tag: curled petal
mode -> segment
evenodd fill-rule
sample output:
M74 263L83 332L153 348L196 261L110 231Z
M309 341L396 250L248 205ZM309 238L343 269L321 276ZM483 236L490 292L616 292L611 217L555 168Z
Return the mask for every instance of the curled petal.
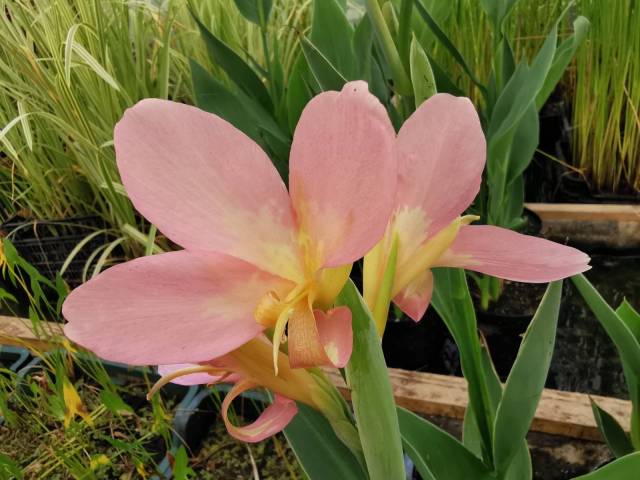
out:
M187 251L178 251L159 255L144 257L110 268L72 292L63 305L63 314L69 323L65 325L65 334L72 340L106 359L135 365L191 363L204 362L227 353L261 333L263 327L256 323L253 310L261 297L269 290L278 291L291 287L289 282L261 271L252 265L227 255L195 253Z
M392 212L397 175L397 165L394 151L395 133L384 107L368 90L365 82L348 82L340 92L333 91L322 93L311 100L304 110L294 134L290 162L290 190L303 238L319 266L338 266L350 263L362 257L382 236Z
M242 426L236 426L232 424L228 417L228 410L234 398L246 391L259 386L249 381L242 381L234 386L225 397L222 403L222 415L229 434L241 441L248 442L259 442L281 431L290 422L297 412L297 407L294 401L276 394L274 403L268 406L262 413L256 421L248 425Z
M443 94L437 94L428 99L412 114L399 131L397 140L399 177L397 195L397 208L421 209L430 236L449 223L469 206L479 191L486 154L486 143L477 113L469 99Z
M534 283L544 283L568 277L589 270L590 257L579 250L540 238L521 234L499 227L484 225L468 225L461 228L449 251L439 260L438 265L459 267L514 281Z
M432 271L426 270L404 288L394 297L393 302L406 314L412 319L417 322L421 320L425 313L431 300L434 285Z
M312 311L304 304L299 304L294 310L291 315L288 328L289 348L289 360L292 368L324 366L344 367L350 358L352 345L351 311L346 307L338 307L325 313L319 310Z
M181 375L171 380L171 383L187 386L198 385L208 385L224 381L228 383L234 383L239 381L240 377L236 375L225 373L216 374L209 372L202 371L202 372ZM158 372L161 377L166 377L191 368L196 369L202 365L196 364L173 364L169 365L158 365Z
M290 200L285 186L266 154L251 139L221 118L193 107L160 99L145 99L128 110L115 128L114 141L118 166L124 186L135 207L173 241L188 249L223 253L238 257L269 272L295 280L301 276L299 251L296 243L295 222Z

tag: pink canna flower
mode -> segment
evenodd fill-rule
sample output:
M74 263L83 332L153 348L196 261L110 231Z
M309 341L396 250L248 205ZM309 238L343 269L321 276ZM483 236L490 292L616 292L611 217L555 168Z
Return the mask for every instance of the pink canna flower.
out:
M469 100L445 94L438 94L425 101L404 124L397 135L398 168L399 174L395 210L385 236L364 259L364 299L371 308L375 305L392 245L397 242L396 272L391 293L394 303L415 321L420 320L428 307L433 289L432 267L459 267L510 280L536 283L549 282L588 270L589 257L578 250L539 238L520 234L507 229L486 225L468 225L479 217L461 215L472 202L479 191L486 152L485 140L476 111ZM385 317L377 320L380 333L384 330Z
M342 422L343 428L351 422L344 416L343 401L335 390L327 387L326 377L319 372L315 374L306 369L292 369L285 354L278 351L278 376L274 374L271 360L273 348L266 338L258 337L219 358L198 364L161 365L158 370L162 377L149 393L149 397L168 382L190 385L225 383L232 383L233 387L225 397L221 406L221 413L229 434L242 441L258 442L282 430L293 418L297 412L296 401L306 404L321 412L333 422ZM243 426L234 425L228 418L228 410L233 400L245 391L258 388L265 388L274 394L274 400L253 423Z
M305 107L294 135L291 149L289 193L266 154L248 137L221 118L187 105L156 99L143 100L128 110L115 129L114 140L117 162L124 186L136 209L184 250L141 258L110 268L71 293L63 306L66 336L106 359L133 364L170 364L197 363L226 355L269 328L273 331L273 362L277 371L279 344L287 331L289 359L293 368L321 365L345 366L351 352L351 312L345 307L332 308L333 302L348 277L352 262L363 256L382 237L393 209L397 171L394 143L395 134L385 110L363 82L351 82L339 92L320 93Z

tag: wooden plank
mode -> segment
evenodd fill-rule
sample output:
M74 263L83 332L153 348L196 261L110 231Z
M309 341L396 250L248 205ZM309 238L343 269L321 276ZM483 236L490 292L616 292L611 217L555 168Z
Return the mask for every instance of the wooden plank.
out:
M559 435L575 438L601 441L590 405L589 397L610 413L627 429L630 424L631 412L631 402L614 398L578 393L544 389L531 429L533 431ZM398 369L388 369L397 404L414 412L426 415L439 415L463 420L468 401L466 381L464 378ZM339 374L334 371L325 371L345 396L349 399L349 392Z
M560 219L583 220L591 221L598 220L633 221L640 222L640 205L602 204L578 204L556 203L526 203L525 207L537 214L543 220L556 220Z
M599 247L619 249L635 249L640 248L640 205L586 204L562 204L528 203L526 207L539 216L542 224L541 231L542 236L561 243L569 242L577 246L591 248Z
M397 369L389 369L389 374L397 404L416 413L462 419L467 407L467 387L465 378ZM589 398L586 394L545 389L530 430L582 439L601 440L592 413ZM0 316L0 344L23 345L39 350L52 348L58 345L61 338L62 330L59 323L42 322L43 337L39 338L33 334L30 320ZM601 407L611 413L626 429L630 425L631 409L631 402L609 397L591 396ZM339 373L335 370L326 370L326 373L348 400L350 393Z

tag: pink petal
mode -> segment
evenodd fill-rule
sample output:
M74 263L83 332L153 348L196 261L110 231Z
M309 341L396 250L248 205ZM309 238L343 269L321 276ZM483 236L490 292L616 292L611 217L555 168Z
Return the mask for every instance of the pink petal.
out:
M146 99L127 110L115 129L114 140L118 166L124 186L135 207L173 241L188 249L226 253L250 262L268 272L295 279L300 276L299 256L295 233L295 223L287 191L275 168L258 145L223 119L190 106L157 99Z
M346 366L351 355L353 343L352 332L352 318L350 308L343 306L327 311L326 313L320 310L315 310L314 315L316 319L316 324L318 329L319 339L323 346L326 354L332 365L337 368L342 368Z
M301 228L308 237L323 266L336 266L353 262L363 256L382 237L392 211L396 185L397 167L394 151L395 134L385 109L375 97L368 92L366 83L360 81L347 83L340 92L331 91L320 94L310 101L303 112L293 138L290 162L290 192Z
M233 400L242 393L259 385L247 381L236 384L227 394L222 403L222 415L229 434L239 440L246 442L259 442L281 431L293 418L297 412L297 407L294 401L276 394L274 403L268 406L262 413L256 421L248 425L242 426L236 426L232 424L228 417L228 410Z
M521 234L499 227L484 225L462 226L450 250L439 260L439 265L461 267L501 278L515 281L535 283L545 283L578 274L589 269L589 256L576 249L540 238Z
M259 334L263 329L254 319L253 311L260 297L270 290L281 292L290 286L289 282L258 270L250 264L226 255L193 253L185 250L137 259L111 268L73 291L63 305L63 314L69 322L65 327L65 333L73 341L93 351L102 358L136 365L149 364L197 363L223 355Z
M196 385L211 384L223 381L226 383L233 383L239 381L241 377L238 375L233 374L229 375L215 375L203 372L181 376L171 381L171 383L188 386ZM168 365L158 365L158 372L161 377L167 376L182 369L199 366L199 364L172 364Z
M325 313L320 310L311 311L305 304L301 304L292 311L288 326L288 347L289 361L292 368L301 368L323 366L344 367L350 358L352 346L351 311L346 307L338 307Z
M428 222L429 235L433 234L463 212L471 203L479 191L482 173L485 163L486 143L477 113L469 99L443 94L437 94L428 99L412 114L399 131L397 140L399 177L397 195L397 207L412 209L417 207L422 209Z
M431 300L433 289L433 276L430 270L426 270L417 278L395 296L393 302L406 314L412 319L417 322L421 320L425 313Z

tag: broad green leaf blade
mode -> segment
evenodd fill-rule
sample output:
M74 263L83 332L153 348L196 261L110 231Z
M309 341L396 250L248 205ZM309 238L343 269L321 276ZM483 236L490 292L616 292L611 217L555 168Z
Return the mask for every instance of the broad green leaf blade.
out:
M234 83L248 96L259 101L263 107L269 111L273 111L273 104L265 86L261 80L250 66L237 54L232 49L210 32L206 26L200 22L200 20L193 15L213 63L220 66Z
M272 0L234 0L237 7L240 12L246 19L259 26L264 26L268 20L272 6Z
M221 83L196 62L192 60L190 62L196 105L203 110L213 113L223 118L250 137L270 153L271 158L282 177L286 178L288 170L288 161L287 156L275 156L270 144L276 140L284 148L288 149L290 141L280 130L274 119L262 107L259 103L240 92L231 92ZM267 140L264 132L268 132L271 137Z
M433 269L435 287L432 300L432 304L449 329L459 349L463 374L468 383L469 406L474 412L472 419L477 422L477 428L480 438L481 453L486 464L492 464L492 430L495 408L492 408L490 385L485 377L483 362L477 331L477 325L474 308L469 292L464 271L460 269L442 268Z
M636 379L640 378L640 344L632 332L626 324L606 302L583 274L579 274L571 278L576 287L600 323L616 346L621 358Z
M628 303L626 298L616 310L615 313L618 315L631 331L636 339L640 342L640 314L634 309L632 305Z
M595 420L603 438L617 459L635 451L627 435L616 419L607 412L599 407L592 399L591 404Z
M525 438L521 443L508 470L501 480L531 480L532 476L532 466L530 452ZM481 351L483 368L489 392L489 397L494 416L502 396L502 385L491 360L488 350L483 346ZM474 414L473 409L466 409L463 427L463 442L465 446L477 456L481 459L482 453L482 441Z
M427 56L422 47L418 42L414 36L411 41L409 58L411 79L414 93L415 108L417 108L427 99L436 93L436 86L433 71Z
M339 91L347 80L321 51L308 39L303 37L300 44L305 58L312 74L323 91L334 90Z
M310 101L313 96L313 92L306 79L311 75L308 70L308 66L303 53L299 53L289 76L287 89L285 95L286 108L287 112L288 124L291 133L293 133L303 110L306 104Z
M638 473L640 470L640 451L621 458L591 473L574 478L573 480L632 480L638 478Z
M444 32L440 27L436 21L430 14L428 10L424 7L420 0L415 0L415 6L421 18L422 18L434 35L443 46L451 55L455 61L459 64L475 85L479 88L482 93L486 95L486 86L482 84L474 74L464 58Z
M589 22L584 16L579 16L574 20L573 25L574 32L559 45L555 53L554 59L543 86L536 96L536 108L539 110L547 100L564 73L565 70L571 61L575 53L586 37L590 26Z
M422 418L405 409L398 407L398 415L403 443L406 449L422 476L426 478L433 478L439 480L488 480L492 478L489 471L480 460L454 437Z
M353 346L352 354L345 370L347 383L351 390L353 407L369 475L374 480L392 480L405 478L402 446L394 398L380 342L374 320L353 282L349 280L338 297L337 304L348 306L352 312ZM334 475L328 478L339 478Z
M502 26L506 18L518 0L481 0L480 3L482 6L491 22L495 35L502 33Z
M283 431L285 435L303 469L311 480L322 480L330 478L338 478L348 480L359 480L367 477L356 458L348 448L337 437L328 421L319 413L310 407L303 404L298 404L298 412L294 418Z
M314 0L311 31L308 39L335 69L342 76L347 79L356 79L358 64L360 60L355 57L353 47L354 30L346 16L346 12L336 0Z
M508 377L496 415L494 431L494 460L495 468L499 475L507 471L532 422L538 403L544 387L552 357L562 290L562 280L550 284L525 334L513 367Z

